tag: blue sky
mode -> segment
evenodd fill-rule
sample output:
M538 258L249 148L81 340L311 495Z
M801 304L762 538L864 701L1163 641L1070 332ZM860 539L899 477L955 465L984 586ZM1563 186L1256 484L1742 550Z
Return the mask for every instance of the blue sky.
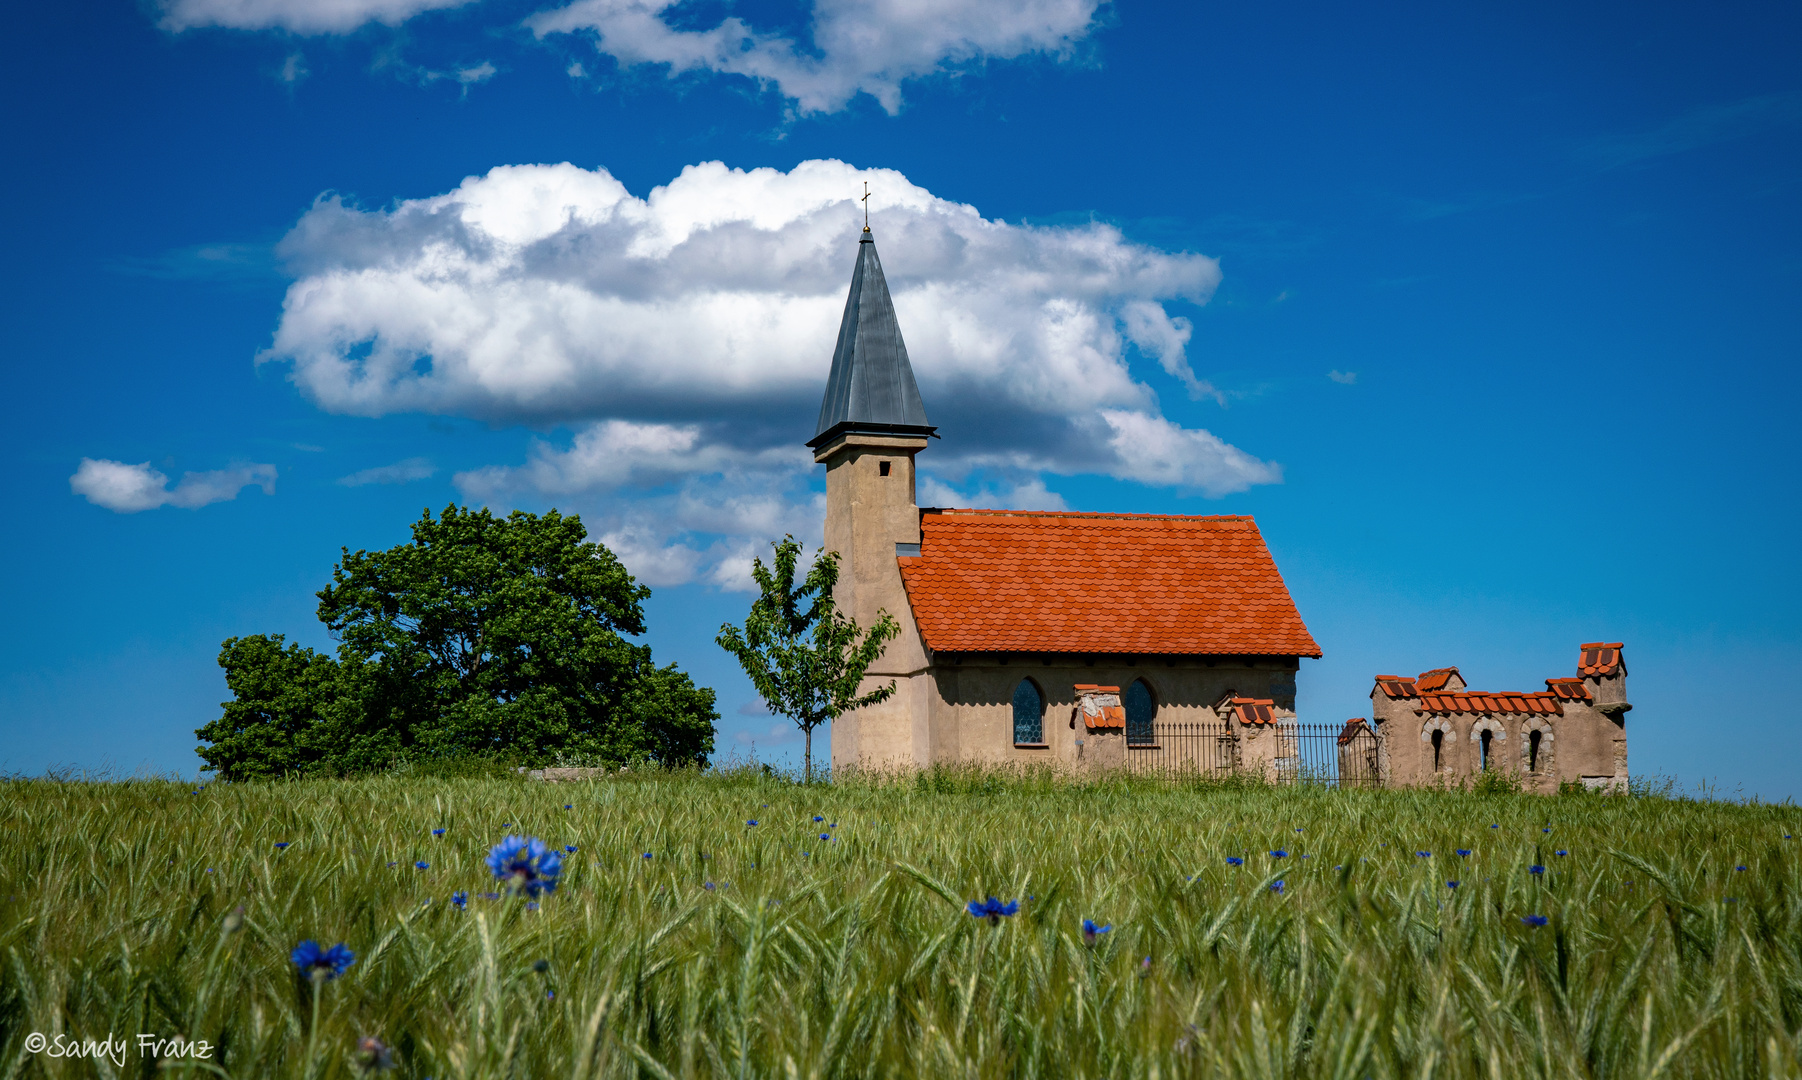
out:
M653 586L648 643L720 691L722 751L787 761L799 749L711 640L721 620L742 618L744 560L784 530L817 536L821 482L804 455L852 262L862 183L929 413L945 437L920 459L932 501L1116 511L1255 514L1325 657L1303 664L1298 710L1323 723L1367 713L1370 676L1457 664L1478 689L1529 689L1573 671L1581 641L1627 643L1633 769L1763 798L1795 797L1798 732L1798 427L1789 419L1802 343L1802 18L1791 5L1209 5L1078 0L729 2L346 0L75 1L7 9L8 39L27 43L0 73L8 141L0 319L8 527L0 532L0 768L198 769L193 734L226 695L214 657L224 637L266 631L329 647L311 610L340 550L397 544L422 509L459 501L578 512Z

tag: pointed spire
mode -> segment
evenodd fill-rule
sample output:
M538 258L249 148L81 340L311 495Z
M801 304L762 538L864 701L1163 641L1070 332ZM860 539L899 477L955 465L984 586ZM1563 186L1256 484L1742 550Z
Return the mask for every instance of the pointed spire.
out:
M935 429L928 424L872 236L867 224L860 239L859 250L814 439L807 444L815 448L844 432L855 431L882 434L932 435Z

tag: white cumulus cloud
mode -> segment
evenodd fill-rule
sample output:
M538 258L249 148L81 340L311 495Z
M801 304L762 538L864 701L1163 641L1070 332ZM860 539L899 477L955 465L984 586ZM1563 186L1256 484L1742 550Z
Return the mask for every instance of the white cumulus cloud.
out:
M208 26L244 30L284 30L299 34L343 34L371 22L395 26L422 12L461 6L471 0L160 0L161 24L165 29L177 32Z
M738 17L726 17L710 28L686 29L672 25L669 17L683 0L578 0L563 7L532 16L525 24L540 37L554 33L593 33L597 49L623 66L666 65L672 76L693 71L743 76L777 90L802 113L837 111L859 92L871 94L891 115L899 110L903 81L986 61L1043 53L1064 58L1092 30L1100 0L815 0L808 41L759 31Z
M255 464L214 471L185 473L173 489L169 487L169 478L146 462L134 465L107 459L84 458L70 481L72 491L95 504L120 513L134 513L166 505L194 509L216 502L233 500L244 487L257 485L267 494L273 494L277 468L270 464Z
M294 277L266 361L289 364L292 381L324 410L359 415L420 411L572 430L540 441L522 462L457 474L464 496L497 504L555 500L608 519L605 530L664 583L700 578L741 585L756 540L818 532L807 451L857 249L862 183L875 191L872 223L927 412L942 434L921 461L944 485L988 475L969 497L1020 507L1061 507L1040 474L1094 473L1213 495L1280 480L1278 467L1165 417L1130 348L1204 398L1213 393L1188 362L1189 322L1166 305L1206 303L1220 279L1214 259L1136 244L1107 224L1044 228L997 221L910 183L902 173L809 160L786 172L702 163L639 199L605 171L562 165L501 166L444 194L369 211L323 196L278 246Z

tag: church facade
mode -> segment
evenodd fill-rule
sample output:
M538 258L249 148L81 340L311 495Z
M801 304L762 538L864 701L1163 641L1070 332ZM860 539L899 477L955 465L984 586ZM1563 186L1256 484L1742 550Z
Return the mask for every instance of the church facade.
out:
M1320 655L1252 518L926 508L916 505L916 458L938 434L927 418L869 228L863 233L815 435L808 445L826 471L825 547L840 554L839 609L867 628L886 610L902 629L867 675L865 689L894 682L897 691L885 702L840 716L831 728L833 770L900 770L952 763L1027 763L1083 768L1122 764L1126 745L1151 738L1161 725L1186 721L1233 725L1244 748L1259 746L1258 734L1293 719L1299 660Z

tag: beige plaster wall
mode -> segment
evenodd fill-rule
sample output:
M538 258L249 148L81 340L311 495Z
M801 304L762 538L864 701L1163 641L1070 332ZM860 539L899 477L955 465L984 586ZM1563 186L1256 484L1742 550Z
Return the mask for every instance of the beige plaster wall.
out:
M1077 738L1088 739L1080 720L1072 727L1076 683L1120 686L1123 693L1136 678L1145 680L1157 705L1156 722L1219 723L1212 706L1231 691L1242 696L1273 697L1273 686L1285 695L1274 699L1278 708L1292 710L1297 661L1293 658L1229 659L1097 656L1092 667L1083 656L1012 654L1004 658L988 654L936 657L931 676L934 687L933 762L999 763L1050 763L1069 768L1079 764ZM1013 741L1012 697L1022 678L1033 679L1046 703L1043 748L1017 748Z
M834 596L840 610L865 628L874 625L884 611L896 620L901 629L868 672L865 690L895 681L897 691L885 702L839 717L832 726L831 759L834 769L856 766L888 769L913 766L932 760L932 696L925 651L907 599L896 559L896 543L920 543L921 533L915 497L915 454L926 446L925 438L848 434L817 450L815 460L827 466L827 509L824 534L825 546L840 555L840 579ZM880 475L883 462L890 466L889 476Z

